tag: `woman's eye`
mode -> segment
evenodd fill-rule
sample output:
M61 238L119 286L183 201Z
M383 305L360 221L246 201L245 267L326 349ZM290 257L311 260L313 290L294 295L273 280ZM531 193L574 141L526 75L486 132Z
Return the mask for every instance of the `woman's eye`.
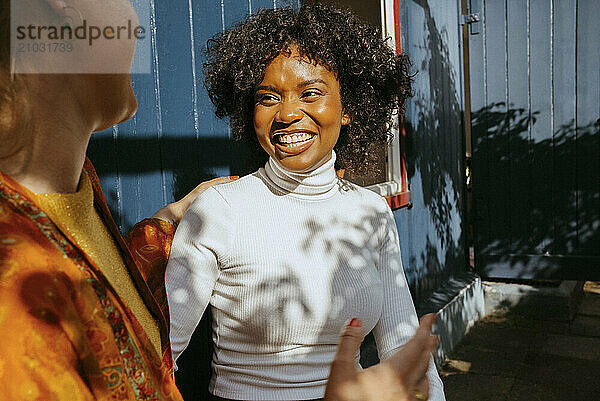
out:
M321 92L317 90L308 90L304 92L303 91L302 97L303 99L310 100L316 100L321 94Z
M257 102L264 105L271 105L275 104L278 100L279 99L275 96L271 94L261 94L257 95Z

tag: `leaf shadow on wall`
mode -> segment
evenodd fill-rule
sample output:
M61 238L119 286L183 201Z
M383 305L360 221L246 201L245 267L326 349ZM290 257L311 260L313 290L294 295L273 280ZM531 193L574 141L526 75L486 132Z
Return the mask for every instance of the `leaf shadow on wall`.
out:
M507 106L504 102L491 104L473 113L474 165L473 182L475 190L475 216L478 254L498 256L498 262L515 278L568 279L569 265L561 266L554 257L580 257L576 262L581 273L596 276L594 264L600 260L600 160L597 155L600 148L600 119L585 125L577 125L573 119L558 126L553 133L542 140L532 138L531 131L538 120L539 112ZM482 274L489 274L492 268L480 266ZM541 262L535 256L542 256Z
M422 191L423 204L415 203L413 209L409 211L413 225L409 230L426 230L425 243L416 245L418 254L411 255L406 269L411 279L410 283L418 300L424 300L452 276L465 271L467 264L466 255L465 184L462 109L457 89L456 65L452 63L447 30L445 26L439 30L428 0L414 0L413 3L421 7L424 13L423 40L417 49L428 56L416 67L415 86L415 97L408 100L407 109L410 113L405 121L406 139L406 161L408 180L413 192L419 185ZM460 226L458 230L453 226L458 218ZM424 206L429 216L419 212Z

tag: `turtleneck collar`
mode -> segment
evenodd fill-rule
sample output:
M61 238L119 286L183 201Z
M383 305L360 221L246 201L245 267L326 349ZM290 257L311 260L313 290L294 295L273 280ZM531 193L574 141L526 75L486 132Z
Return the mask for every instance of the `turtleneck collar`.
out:
M332 196L337 192L338 186L337 184L338 180L334 167L336 158L336 154L333 150L331 159L314 169L309 171L299 172L288 170L272 157L270 157L264 168L264 174L274 185L285 193L298 198L314 200L326 199Z

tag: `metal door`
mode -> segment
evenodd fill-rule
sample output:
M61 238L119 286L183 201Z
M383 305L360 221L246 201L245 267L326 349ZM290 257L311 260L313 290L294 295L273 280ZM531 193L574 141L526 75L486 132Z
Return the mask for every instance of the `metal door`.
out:
M483 277L538 279L600 279L600 32L598 25L600 2L596 0L469 0L467 13L478 13L480 21L468 29L469 66L467 80L470 84L470 110L471 116L475 249L475 263L478 271Z

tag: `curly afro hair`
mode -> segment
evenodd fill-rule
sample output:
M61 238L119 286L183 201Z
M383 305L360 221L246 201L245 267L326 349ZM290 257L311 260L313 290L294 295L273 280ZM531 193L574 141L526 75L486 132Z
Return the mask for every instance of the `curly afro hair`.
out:
M403 114L405 100L411 93L410 63L407 56L397 54L382 37L381 30L362 21L350 11L311 1L296 10L291 8L265 9L248 17L244 21L209 40L207 51L207 60L204 66L205 83L210 99L216 107L215 115L220 118L229 118L234 137L248 142L259 147L254 128L253 118L256 88L263 79L266 66L281 53L290 53L290 46L297 47L300 54L330 70L339 79L342 104L346 113L351 117L351 124L342 127L335 149L337 156L337 168L346 168L357 174L368 174L377 168L376 158L377 150L386 145L391 137L389 124L393 111L399 109ZM260 149L259 153L266 159L266 153Z

